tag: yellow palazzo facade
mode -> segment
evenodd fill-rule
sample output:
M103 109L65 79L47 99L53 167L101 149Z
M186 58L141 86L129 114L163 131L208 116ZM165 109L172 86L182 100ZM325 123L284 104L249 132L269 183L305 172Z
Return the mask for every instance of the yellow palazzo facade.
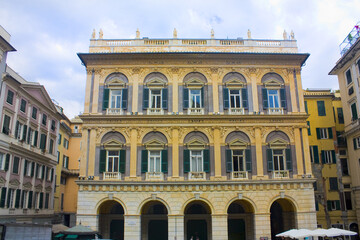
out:
M93 32L88 53L78 53L79 57L85 66L87 75L84 112L80 117L83 122L82 131L77 214L77 222L99 231L105 238L120 239L185 239L247 239L274 238L275 234L293 228L316 228L316 215L313 184L314 180L311 169L305 108L301 80L301 68L309 54L298 53L296 40L284 34L285 40L253 40L248 33L248 39L215 39L213 33L210 39L178 39L175 31L172 39L155 39L141 38L138 31L136 39L122 40L105 40L101 30L98 39Z

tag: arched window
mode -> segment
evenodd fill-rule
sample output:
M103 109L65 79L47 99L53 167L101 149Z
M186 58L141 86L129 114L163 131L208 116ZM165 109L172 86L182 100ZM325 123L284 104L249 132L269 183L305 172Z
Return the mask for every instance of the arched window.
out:
M166 111L168 108L168 95L167 80L165 76L159 73L152 73L145 78L145 83L143 91L143 110L147 110L147 114L163 114L165 109Z
M283 79L277 74L273 73L267 73L262 79L263 86L262 91L263 104L263 108L265 111L266 109L268 114L284 114L284 110L287 109L286 91Z
M244 111L248 109L248 96L247 92L246 81L244 77L241 74L237 73L229 73L224 77L223 84L224 82L223 95L223 102L224 110L227 110L229 114L243 114L246 112Z
M205 104L204 100L206 83L206 79L202 74L198 73L191 73L186 76L184 80L183 97L183 108L187 110L187 114L204 114L205 112Z
M103 96L103 104L102 109L107 112L105 113L111 115L123 114L126 109L127 109L128 101L128 90L126 85L127 81L127 80L126 76L120 73L115 73L113 74L112 74L107 78L105 82L105 86Z

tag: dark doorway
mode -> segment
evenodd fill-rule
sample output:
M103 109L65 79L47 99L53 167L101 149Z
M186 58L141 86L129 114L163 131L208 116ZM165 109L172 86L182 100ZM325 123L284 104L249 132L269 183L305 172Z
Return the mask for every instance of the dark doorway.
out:
M244 240L246 239L245 228L245 221L242 219L229 219L228 222L228 240Z
M272 239L279 239L275 237L276 234L292 229L296 228L295 213L295 209L293 205L289 200L283 199L277 199L271 206L270 210L271 230L271 235Z
M124 220L112 220L110 226L110 238L113 240L124 240Z
M167 240L168 238L168 224L167 220L150 220L148 226L148 240Z
M186 240L191 240L189 239L198 240L196 239L204 240L211 239L211 210L209 206L205 203L201 201L193 201L186 206L185 211L185 232Z
M197 238L201 240L205 239L209 239L207 237L207 224L205 220L189 220L187 223L187 238L185 239L191 239L191 236L193 240L197 240Z

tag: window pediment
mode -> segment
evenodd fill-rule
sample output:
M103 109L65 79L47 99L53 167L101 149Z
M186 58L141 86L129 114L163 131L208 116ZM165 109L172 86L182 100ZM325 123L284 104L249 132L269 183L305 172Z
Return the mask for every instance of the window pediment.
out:
M4 186L6 182L6 181L1 175L0 180L0 186Z
M186 145L188 149L199 150L205 149L205 148L207 144L207 143L200 139L196 138L191 140L186 144Z
M236 89L243 88L247 85L245 83L240 80L236 78L234 78L230 80L225 83L225 85L226 87L232 89L230 88Z
M194 78L190 80L185 83L185 86L188 88L194 89L198 89L202 88L205 84L200 80L196 78Z
M45 190L48 194L49 193L52 191L52 187L50 186L49 186L45 188Z
M269 145L271 149L282 149L287 148L287 147L289 143L286 141L280 138L277 138L273 140L274 141L269 142Z
M161 150L165 148L166 144L163 142L156 139L154 139L149 141L145 143L144 144L145 148L148 150Z
M250 144L240 139L236 139L234 140L229 143L228 144L229 148L232 149L246 149L248 146Z
M125 88L126 86L126 85L122 80L118 78L115 78L108 82L107 84L108 88L116 89L119 88Z
M271 88L276 89L280 88L284 85L281 82L276 80L277 79L271 79L269 80L265 82L264 81L264 85L266 88L270 88L271 90Z
M42 186L43 185L39 184L35 186L35 190L39 192L42 190Z
M167 84L163 80L158 78L153 78L155 79L152 79L146 83L146 86L149 88L162 88L166 87Z
M28 190L32 188L32 184L29 182L27 182L23 184L23 188Z
M120 142L116 140L115 140L112 139L108 141L103 144L105 150L118 150L123 147L123 143Z

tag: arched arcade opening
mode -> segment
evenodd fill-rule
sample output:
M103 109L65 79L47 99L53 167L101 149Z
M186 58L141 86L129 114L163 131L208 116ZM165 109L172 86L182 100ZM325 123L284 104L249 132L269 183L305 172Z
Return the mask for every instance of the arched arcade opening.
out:
M228 215L228 240L243 240L252 239L254 235L254 209L252 205L248 201L244 200L236 200L230 204L227 211Z
M196 200L197 201L190 202L186 207L184 213L184 223L186 240L194 239L193 240L199 239L203 240L212 239L211 228L211 210L209 206L205 202Z
M272 203L270 210L271 228L271 235L272 239L276 239L275 235L277 234L288 230L297 228L296 225L296 210L294 205L291 201L287 199L281 198L282 199L278 199Z
M124 240L124 210L121 204L120 204L116 201L113 200L109 200L104 202L100 205L98 209L99 219L98 225L99 227L99 231L103 238L107 238L115 240Z
M159 201L150 201L143 206L141 212L141 240L168 240L168 213L167 209L165 205Z

